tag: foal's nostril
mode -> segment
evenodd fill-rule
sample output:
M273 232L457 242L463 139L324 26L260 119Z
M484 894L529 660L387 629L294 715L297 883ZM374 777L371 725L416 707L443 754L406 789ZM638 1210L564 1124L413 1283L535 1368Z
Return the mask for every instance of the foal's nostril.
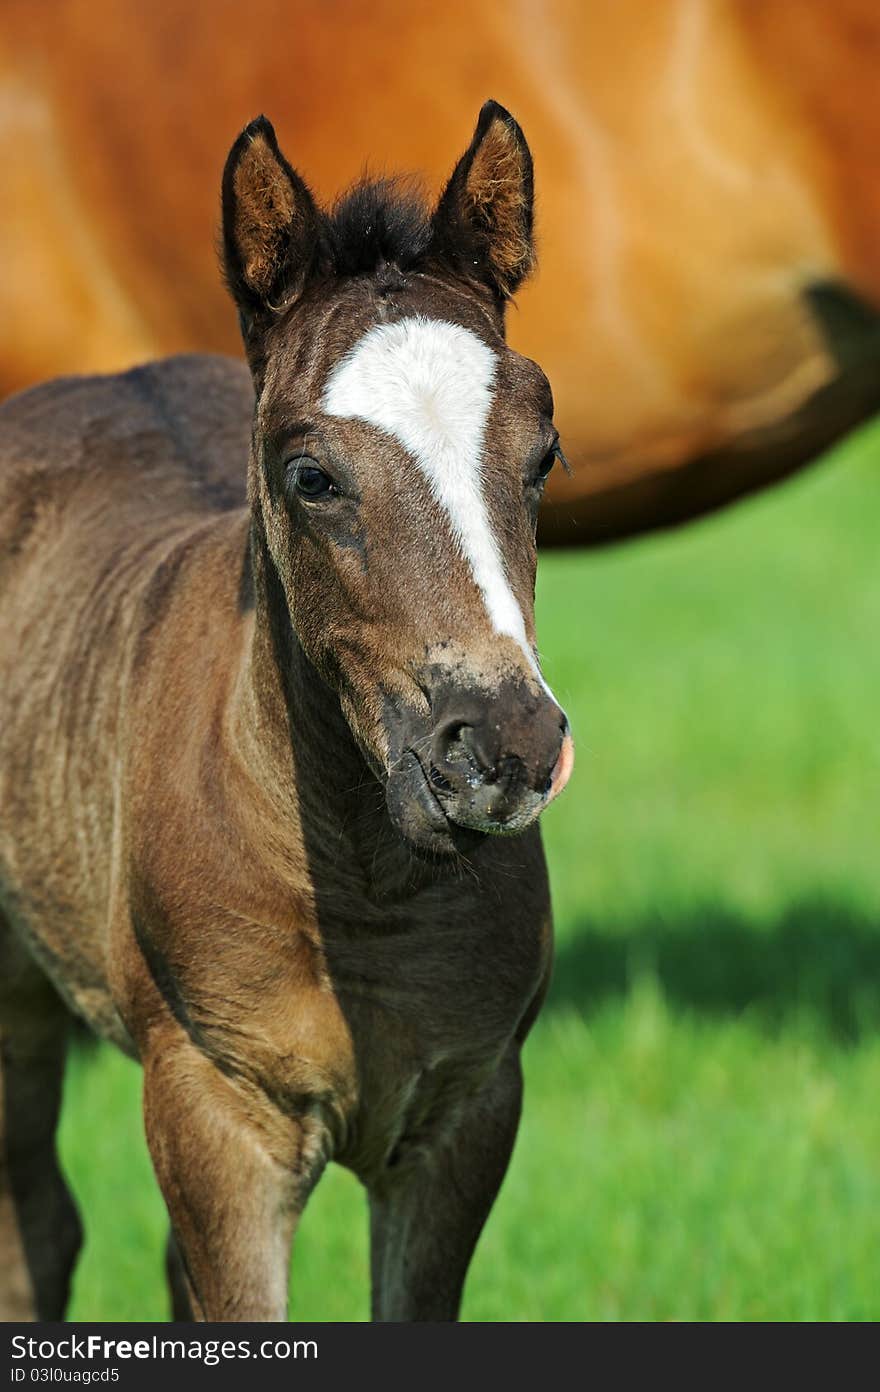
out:
M466 749L465 736L471 727L464 722L457 719L448 722L438 731L440 743L446 757L454 756L458 751Z
M475 765L481 762L476 741L476 730L472 725L457 716L444 722L435 731L433 748L434 758L434 766Z

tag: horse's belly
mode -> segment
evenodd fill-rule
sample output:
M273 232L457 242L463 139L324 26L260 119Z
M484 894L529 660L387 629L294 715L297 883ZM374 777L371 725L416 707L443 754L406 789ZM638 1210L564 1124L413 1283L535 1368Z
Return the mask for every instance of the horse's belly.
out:
M3 914L53 980L63 998L99 1032L127 1045L110 997L106 971L114 860L118 856L117 733L121 677L112 642L100 641L113 627L112 609L78 599L68 568L36 557L8 578L4 594L5 623L0 663L0 900Z
M4 875L0 895L4 917L52 982L61 997L73 1012L83 1020L95 1034L115 1044L132 1057L136 1051L116 1008L106 979L102 954L94 949L94 941L74 929L68 912L43 899L36 903L26 889L12 885Z

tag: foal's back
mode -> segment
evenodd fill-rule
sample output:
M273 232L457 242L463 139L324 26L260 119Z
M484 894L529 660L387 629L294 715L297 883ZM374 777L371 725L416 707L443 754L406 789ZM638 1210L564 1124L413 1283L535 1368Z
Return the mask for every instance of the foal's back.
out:
M4 572L48 539L40 524L52 524L53 535L71 519L66 512L53 513L75 499L77 526L101 513L103 549L117 546L122 529L112 525L121 507L128 518L137 514L148 527L169 506L174 513L208 512L241 506L245 500L245 473L253 403L251 378L243 362L211 355L185 355L151 363L119 375L60 378L15 396L0 405L0 561Z
M119 827L114 804L119 794L124 708L134 653L149 622L149 597L164 566L188 537L225 522L245 527L244 484L253 399L249 373L234 360L193 356L171 359L116 376L57 380L12 399L0 407L0 603L3 615L0 673L0 905L53 971L86 992L103 959Z

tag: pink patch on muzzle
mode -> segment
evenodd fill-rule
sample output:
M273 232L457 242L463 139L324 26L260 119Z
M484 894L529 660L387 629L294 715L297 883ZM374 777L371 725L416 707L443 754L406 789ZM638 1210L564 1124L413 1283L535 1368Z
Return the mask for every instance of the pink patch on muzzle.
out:
M559 756L552 772L550 790L547 797L547 806L564 789L570 778L574 764L574 743L570 734L565 736Z

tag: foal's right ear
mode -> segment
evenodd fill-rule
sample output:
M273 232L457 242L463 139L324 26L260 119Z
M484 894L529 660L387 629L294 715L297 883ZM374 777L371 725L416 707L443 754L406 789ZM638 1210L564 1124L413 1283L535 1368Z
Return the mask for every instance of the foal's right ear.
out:
M223 255L225 277L240 314L246 343L262 324L299 295L317 258L321 237L321 218L309 189L280 151L272 124L262 115L247 125L235 142L226 161L222 184Z

